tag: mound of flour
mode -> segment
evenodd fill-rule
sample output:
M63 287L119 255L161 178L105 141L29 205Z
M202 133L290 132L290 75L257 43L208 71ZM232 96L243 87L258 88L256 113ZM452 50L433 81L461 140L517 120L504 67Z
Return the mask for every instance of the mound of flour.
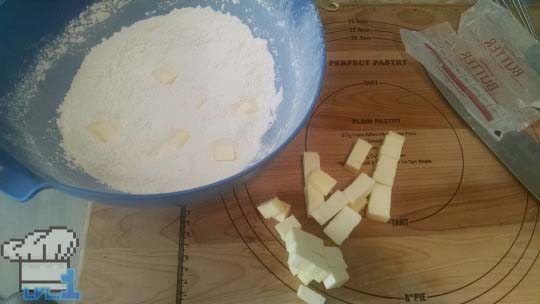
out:
M283 97L275 88L274 62L265 40L254 38L249 28L237 18L208 8L185 8L138 22L120 31L93 48L84 60L72 83L64 101L58 109L60 116L57 122L63 137L62 146L69 161L104 184L121 191L141 194L170 192L192 188L212 183L237 173L254 161L261 147L261 138L274 121L274 112ZM109 140L103 143L88 131L88 126L98 121L109 121L117 133ZM224 142L234 144L236 151L236 161L214 161L213 144ZM181 149L155 150L177 130L184 130L190 138ZM164 69L177 73L173 84L163 84L155 77L155 71ZM243 102L257 103L257 111L253 113L236 113L235 106Z

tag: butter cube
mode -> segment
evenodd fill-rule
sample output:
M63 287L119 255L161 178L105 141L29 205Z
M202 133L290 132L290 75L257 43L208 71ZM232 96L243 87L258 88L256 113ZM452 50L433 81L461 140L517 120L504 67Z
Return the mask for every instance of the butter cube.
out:
M391 157L395 159L400 159L401 155L402 149L405 139L404 137L396 133L390 131L385 137L379 153L381 155L385 155Z
M391 196L392 188L388 186L380 184L376 184L370 196L369 201L367 208L366 215L368 219L382 222L386 223L390 219L391 201Z
M275 226L276 231L278 232L282 240L285 240L285 238L290 229L294 228L298 228L300 229L302 227L294 215L291 215L279 223Z
M308 304L324 304L326 300L325 298L311 289L303 285L300 285L297 291L297 296L303 301Z
M277 197L272 198L272 199L262 203L257 207L258 210L265 219L269 219L283 213L287 210L287 207L291 208L290 207L289 205L282 201Z
M325 196L329 194L329 193L334 187L337 183L337 181L329 175L323 171L319 169L315 169L309 174L308 179L308 183L311 185Z
M307 185L307 179L310 174L316 169L320 169L320 157L318 153L314 152L304 152L303 157L303 166L304 180Z
M340 268L347 269L348 265L346 263L340 248L336 247L325 247L325 254L326 260L331 268Z
M285 206L283 212L279 213L279 214L274 216L273 218L279 222L282 222L289 216L291 207L290 205L285 203Z
M363 201L371 192L375 184L374 180L364 173L362 173L343 191L345 195L353 204L359 202Z
M359 138L356 142L345 164L345 168L350 171L357 174L360 170L368 154L372 147L372 145L365 141Z
M316 209L312 213L312 217L321 225L323 225L335 215L349 203L349 200L342 192L338 190L324 203L322 204Z
M214 147L214 159L217 161L234 161L236 158L235 153L235 149L234 145L228 144L216 144Z
M169 148L175 149L176 150L180 150L187 142L189 138L189 134L185 131L179 130L180 131L175 131L173 135L166 140L162 147L162 150Z
M349 202L348 205L348 207L359 213L363 210L368 203L368 199L366 198L365 198L361 200L353 203Z
M289 253L293 253L301 251L308 251L313 252L321 256L324 255L324 241L320 238L293 226L287 233L284 240L286 248Z
M164 67L153 71L152 74L161 84L166 85L170 85L174 83L177 77L177 72L169 68L165 67Z
M297 276L300 272L300 270L289 264L288 267L289 265L289 269L291 273L293 276Z
M305 194L306 206L307 216L311 218L311 213L316 209L323 203L324 203L324 195L313 187L311 184L307 184L304 188Z
M299 272L297 276L298 279L305 285L309 285L313 279L307 272Z
M102 120L98 120L87 126L87 130L97 139L102 142L105 143L109 142L116 134L117 133L115 129L112 124L108 121Z
M342 244L349 236L352 232L355 227L359 224L362 218L360 214L348 207L345 207L333 218L323 231L332 241L338 245L342 245Z
M384 155L380 155L373 175L373 179L377 182L389 186L393 186L395 178L397 171L398 161L400 160Z
M204 107L207 101L205 97L199 96L195 101L195 109L200 110Z
M317 266L314 271L313 274L314 281L318 282L316 283L321 283L324 279L330 275L331 269L326 260L325 258L325 263Z
M319 254L305 247L298 247L296 251L289 253L288 262L289 265L299 270L299 273L303 272L307 274L312 273L313 269L319 265L325 265L326 263L325 259Z
M304 284L308 285L311 281L315 281L321 283L324 279L330 275L330 268L325 258L320 256L313 260L311 266L307 269L299 273L298 277Z
M246 115L247 114L251 114L257 112L259 107L258 107L257 103L253 102L240 102L234 105L234 112L238 114Z
M401 141L402 142L406 141L404 136L392 131L389 131L386 136L392 136Z
M323 281L323 283L326 289L330 289L340 287L346 282L348 281L350 277L346 269L342 268L333 268L329 276L326 277Z

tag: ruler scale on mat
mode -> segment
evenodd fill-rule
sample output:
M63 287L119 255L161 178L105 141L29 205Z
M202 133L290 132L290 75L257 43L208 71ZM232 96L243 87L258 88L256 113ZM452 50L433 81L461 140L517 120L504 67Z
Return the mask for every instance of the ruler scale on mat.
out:
M438 80L434 77L430 75L433 82L458 114L462 117L483 142L532 194L538 199L540 199L540 127L530 127L520 132L508 132L499 143L488 132L465 108L456 96Z

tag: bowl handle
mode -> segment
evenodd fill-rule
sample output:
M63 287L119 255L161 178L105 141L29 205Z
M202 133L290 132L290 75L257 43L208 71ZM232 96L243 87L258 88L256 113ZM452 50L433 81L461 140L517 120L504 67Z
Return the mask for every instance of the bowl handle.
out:
M35 194L44 189L50 187L47 183L24 167L19 164L16 160L0 149L0 191L4 192L9 197L19 202L25 202L31 199Z

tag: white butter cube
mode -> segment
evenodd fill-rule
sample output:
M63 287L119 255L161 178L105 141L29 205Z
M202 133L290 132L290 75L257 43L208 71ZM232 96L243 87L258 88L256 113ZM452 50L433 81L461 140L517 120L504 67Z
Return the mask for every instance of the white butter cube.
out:
M331 268L341 268L346 269L349 267L346 263L340 248L331 246L333 247L325 247L325 257L328 264Z
M217 161L234 161L236 158L234 145L228 144L216 144L214 147L214 159Z
M368 219L382 222L386 223L390 219L391 205L391 196L392 188L388 186L380 184L376 184L370 196L369 201L367 208L366 215Z
M288 266L290 271L293 276L297 276L299 274L300 270L293 266L289 263L288 262Z
M161 150L163 151L164 150L170 148L177 150L180 150L187 142L189 138L189 134L185 131L180 130L175 132L174 133L174 134L167 139L163 145Z
M114 127L109 121L99 120L98 120L87 126L87 129L95 138L104 143L109 142L117 133Z
M330 289L340 287L346 282L348 281L350 277L346 269L340 268L333 268L329 276L324 279L323 283L326 289Z
M356 142L345 164L345 168L354 173L358 173L362 166L372 147L372 145L365 141L359 138Z
M342 192L338 190L324 203L322 204L316 209L312 213L312 217L321 225L323 225L335 215L349 203L349 200Z
M272 198L272 199L262 203L257 207L258 210L265 219L269 219L282 213L286 211L287 209L288 204L287 204L279 199L278 197L277 197Z
M396 138L396 139L401 141L403 143L405 142L405 138L404 136L392 131L389 131L386 136L392 136Z
M294 252L289 253L288 262L289 265L299 270L299 272L310 273L313 269L313 267L317 267L317 265L325 265L326 263L324 257L319 254L314 252L308 248L304 247L300 247Z
M174 83L177 77L177 72L169 68L165 67L164 67L153 71L152 74L161 84L166 85L170 85Z
M324 241L320 238L293 226L287 233L284 240L287 251L291 253L302 251L306 251L313 252L321 256L324 255Z
M308 183L314 187L325 196L332 190L337 183L337 180L336 180L329 175L323 171L319 169L315 169L309 174L308 179Z
M316 189L310 184L307 184L304 188L305 193L306 207L307 216L311 218L311 213L316 209L323 203L324 203L324 195Z
M326 263L321 265L317 265L317 266L313 274L314 281L318 282L316 283L321 283L324 279L330 275L331 268L330 267L326 261L326 258L325 261Z
M316 169L320 169L320 157L318 153L314 152L304 152L303 157L303 166L304 180L307 185L307 179L310 174Z
M342 245L342 244L349 236L352 232L355 227L359 224L362 218L361 215L349 207L345 207L331 220L324 230L324 232L332 241L338 245Z
M305 285L309 285L313 279L307 272L299 272L297 276L298 279Z
M361 200L353 203L349 202L348 207L349 207L355 211L359 213L365 208L368 203L368 199L366 198L365 198Z
M306 303L311 304L324 304L326 300L325 298L311 289L303 285L300 285L297 291L297 295L300 299Z
M285 238L290 229L294 228L298 228L299 229L302 227L294 215L291 215L279 223L275 226L276 231L278 232L282 240L285 240Z
M395 178L397 171L398 161L400 160L384 155L380 155L373 175L373 179L377 182L389 186L393 186Z
M362 173L343 191L346 197L353 203L359 202L366 198L371 192L376 181L364 173Z
M385 138L379 152L380 155L385 155L391 157L395 159L400 159L403 145L404 143L405 138L402 136L398 134L393 132L389 132L389 134L385 136Z
M316 258L311 260L311 266L301 272L303 278L308 284L313 280L319 283L321 283L326 277L330 275L331 268L325 256L317 255Z
M279 222L282 222L289 216L291 207L289 204L285 203L284 204L284 210L280 213L272 217Z

